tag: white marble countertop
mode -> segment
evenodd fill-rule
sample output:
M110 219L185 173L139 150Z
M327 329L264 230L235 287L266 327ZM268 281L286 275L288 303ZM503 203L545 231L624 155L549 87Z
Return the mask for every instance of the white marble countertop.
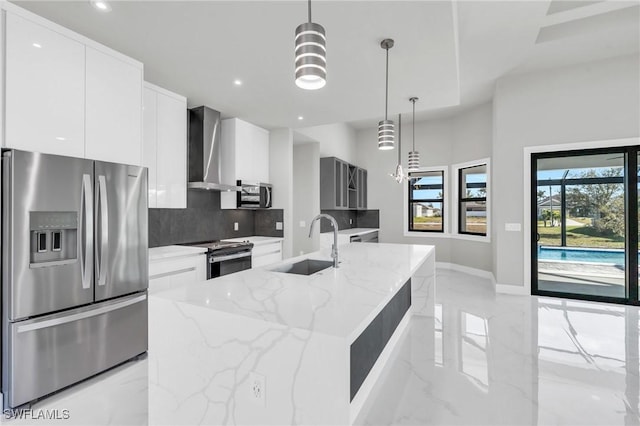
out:
M155 247L149 249L149 260L152 261L170 258L188 256L193 255L197 255L202 253L206 253L207 249L206 248L194 247L175 245L169 246Z
M278 242L284 239L281 237L254 236L249 237L242 237L238 238L224 239L223 241L239 242L248 241L254 244L254 246L263 245Z
M379 228L352 228L348 229L345 229L337 231L339 235L345 235L351 237L351 236L360 235L372 232L379 231ZM332 234L333 232L334 231L330 231L323 233L324 234Z
M218 311L345 338L351 341L368 325L403 285L435 250L433 246L396 244L362 243L342 246L339 251L341 264L338 269L328 268L310 276L305 276L271 271L281 265L296 262L306 258L330 260L329 251L323 250L260 268L256 268L202 282L189 282L172 289L160 292L154 296Z

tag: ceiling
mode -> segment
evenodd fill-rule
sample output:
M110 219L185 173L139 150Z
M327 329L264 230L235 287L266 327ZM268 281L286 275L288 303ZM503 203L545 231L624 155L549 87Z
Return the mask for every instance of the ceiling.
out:
M294 85L293 38L295 27L306 20L306 1L111 1L112 12L100 14L86 1L50 1L13 1L18 5L137 59L145 63L145 80L186 96L190 107L205 104L221 111L225 117L238 117L267 128L312 126L346 121L357 128L375 125L384 116L384 79L385 51L378 45L383 38L392 37L397 44L390 51L389 115L411 112L410 96L418 96L417 120L450 114L490 100L497 79L503 75L521 73L640 52L640 7L637 1L391 1L313 1L313 20L326 28L328 70L327 85L319 91L303 91ZM243 81L241 87L234 84L235 78Z

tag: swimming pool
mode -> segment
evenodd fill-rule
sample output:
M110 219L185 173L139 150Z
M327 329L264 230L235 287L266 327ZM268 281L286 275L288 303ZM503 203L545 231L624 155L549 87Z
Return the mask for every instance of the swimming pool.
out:
M539 247L538 252L538 260L549 260L575 262L598 263L621 265L625 265L625 257L624 250L620 249L588 249L559 247Z

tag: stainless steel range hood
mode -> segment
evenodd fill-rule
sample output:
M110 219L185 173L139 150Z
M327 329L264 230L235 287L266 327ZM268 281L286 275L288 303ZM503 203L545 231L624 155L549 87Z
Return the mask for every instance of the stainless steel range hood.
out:
M221 123L220 112L205 106L189 109L189 149L188 188L195 189L222 191L240 191L241 187L234 185L221 183L222 171L222 157L221 153L222 147L221 131L220 127Z

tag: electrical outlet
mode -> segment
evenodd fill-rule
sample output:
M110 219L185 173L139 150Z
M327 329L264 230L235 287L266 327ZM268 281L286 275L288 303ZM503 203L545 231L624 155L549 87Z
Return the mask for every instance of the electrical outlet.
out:
M249 385L250 399L257 405L264 407L266 406L266 377L255 372L251 372L249 378Z
M353 223L353 219L350 218L349 220L349 224L352 225Z
M300 220L299 225L301 228L305 228L306 227L306 223L305 221L301 221Z
M283 230L283 222L276 222L276 230Z
M239 230L239 226L238 222L234 222L234 231L238 231Z

